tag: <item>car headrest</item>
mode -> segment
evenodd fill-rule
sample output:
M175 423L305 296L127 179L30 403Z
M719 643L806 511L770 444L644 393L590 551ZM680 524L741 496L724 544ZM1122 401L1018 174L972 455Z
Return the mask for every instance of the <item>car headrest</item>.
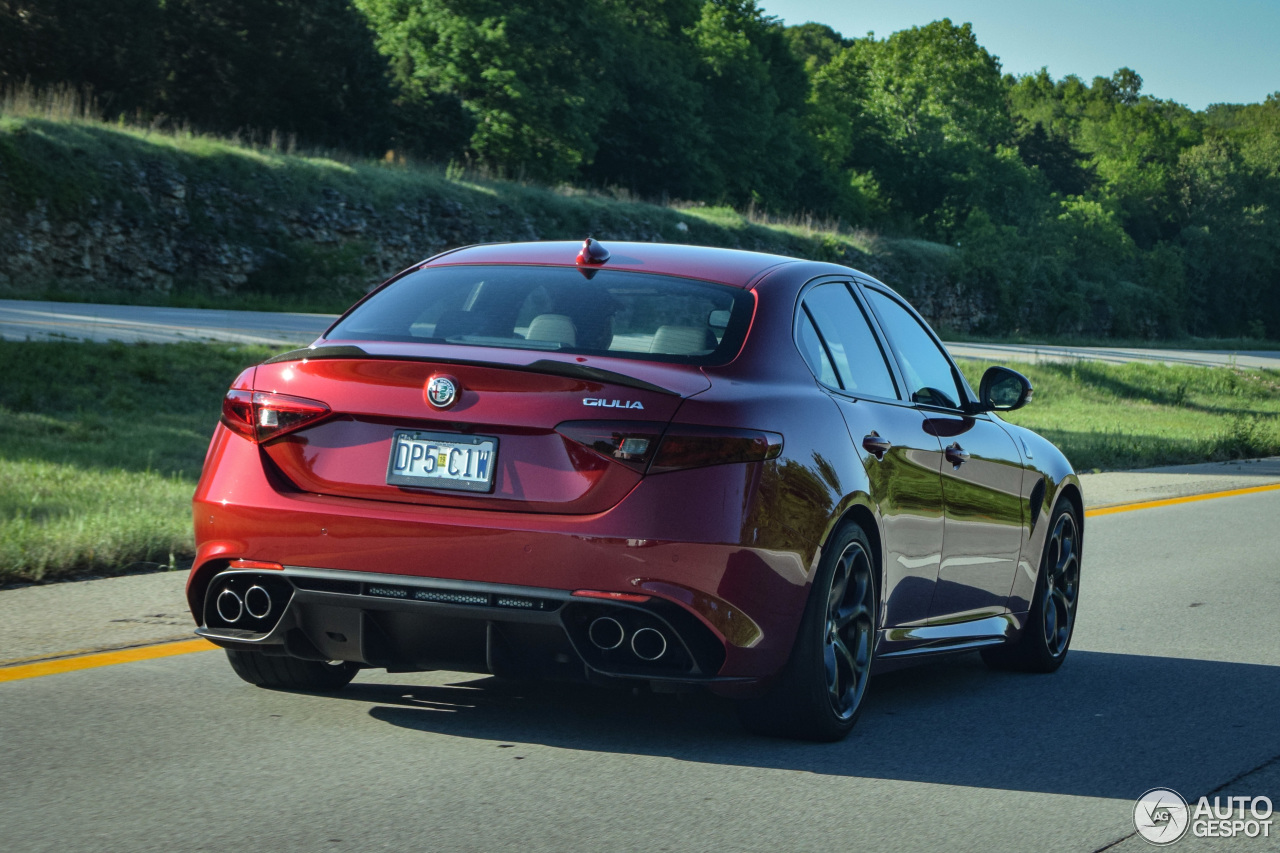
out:
M532 340L556 342L568 346L574 346L576 342L576 327L568 316L560 314L541 314L532 319L525 339Z

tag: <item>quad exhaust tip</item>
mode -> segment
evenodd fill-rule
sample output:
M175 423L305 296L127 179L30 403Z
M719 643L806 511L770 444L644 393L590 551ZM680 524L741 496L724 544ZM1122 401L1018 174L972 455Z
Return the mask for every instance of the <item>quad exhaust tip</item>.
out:
M255 619L266 619L272 611L272 600L269 592L261 586L255 584L246 591L243 601L244 610L249 616Z
M631 648L634 654L639 658L646 661L655 661L662 657L667 651L667 641L663 633L651 627L642 627L634 633L631 640Z
M591 622L588 631L589 640L599 649L608 651L620 647L625 639L625 631L619 622L611 617L604 616L597 618Z
M229 624L234 624L241 618L245 611L244 603L239 595L230 589L223 589L217 597L215 605L218 616Z
M620 648L626 640L626 630L618 620L608 616L601 616L593 620L588 627L588 636L593 645L605 652ZM639 659L648 662L657 661L667 653L668 642L665 636L660 630L650 627L642 627L632 634L630 644L631 652Z

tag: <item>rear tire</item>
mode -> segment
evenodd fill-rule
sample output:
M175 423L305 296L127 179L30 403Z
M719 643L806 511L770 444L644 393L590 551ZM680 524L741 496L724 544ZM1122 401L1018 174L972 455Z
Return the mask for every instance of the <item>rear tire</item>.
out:
M876 638L876 566L868 537L859 525L850 522L839 529L825 548L790 659L774 686L761 698L742 701L738 707L740 719L748 730L764 735L827 742L844 739L858 718L867 689Z
M348 662L332 663L306 660L285 656L273 656L254 651L225 650L234 672L243 680L251 684L265 688L317 692L330 692L339 690L347 685L359 670L359 665Z
M1074 507L1066 500L1059 502L1053 513L1032 598L1032 604L1021 635L1013 644L985 648L980 651L984 662L993 669L1045 673L1055 672L1065 660L1073 633L1079 596L1080 570L1080 529Z

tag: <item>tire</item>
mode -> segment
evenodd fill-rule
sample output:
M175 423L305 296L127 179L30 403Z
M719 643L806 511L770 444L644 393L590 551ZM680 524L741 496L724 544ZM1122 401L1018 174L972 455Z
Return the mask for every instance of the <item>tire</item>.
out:
M1025 626L1019 638L1013 644L984 648L981 653L985 663L994 669L1046 673L1054 672L1061 666L1067 654L1074 628L1079 597L1080 571L1080 528L1076 511L1069 501L1060 501L1053 513Z
M866 694L876 638L876 565L868 537L859 525L850 522L839 529L825 548L790 658L775 684L762 698L740 701L737 711L744 726L754 733L796 739L830 742L844 738L856 722Z
M265 688L314 692L330 692L339 690L347 685L359 670L359 665L348 662L332 663L306 660L285 656L273 656L254 651L225 650L233 671L243 680L251 684Z

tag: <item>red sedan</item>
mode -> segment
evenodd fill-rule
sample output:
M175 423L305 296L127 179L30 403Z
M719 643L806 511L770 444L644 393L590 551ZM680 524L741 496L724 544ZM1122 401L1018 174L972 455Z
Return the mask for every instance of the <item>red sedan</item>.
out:
M1031 384L1015 371L991 367L975 394L920 315L885 285L843 266L742 251L592 240L476 246L443 253L398 275L349 310L317 342L244 371L229 390L193 502L198 551L187 589L199 634L225 648L236 673L255 685L289 689L338 690L363 667L397 672L438 669L676 689L700 686L737 699L744 724L758 732L823 740L841 738L856 720L872 671L944 653L979 650L992 666L1052 672L1068 653L1078 598L1083 511L1079 482L1064 456L1046 440L995 415L1027 403Z

